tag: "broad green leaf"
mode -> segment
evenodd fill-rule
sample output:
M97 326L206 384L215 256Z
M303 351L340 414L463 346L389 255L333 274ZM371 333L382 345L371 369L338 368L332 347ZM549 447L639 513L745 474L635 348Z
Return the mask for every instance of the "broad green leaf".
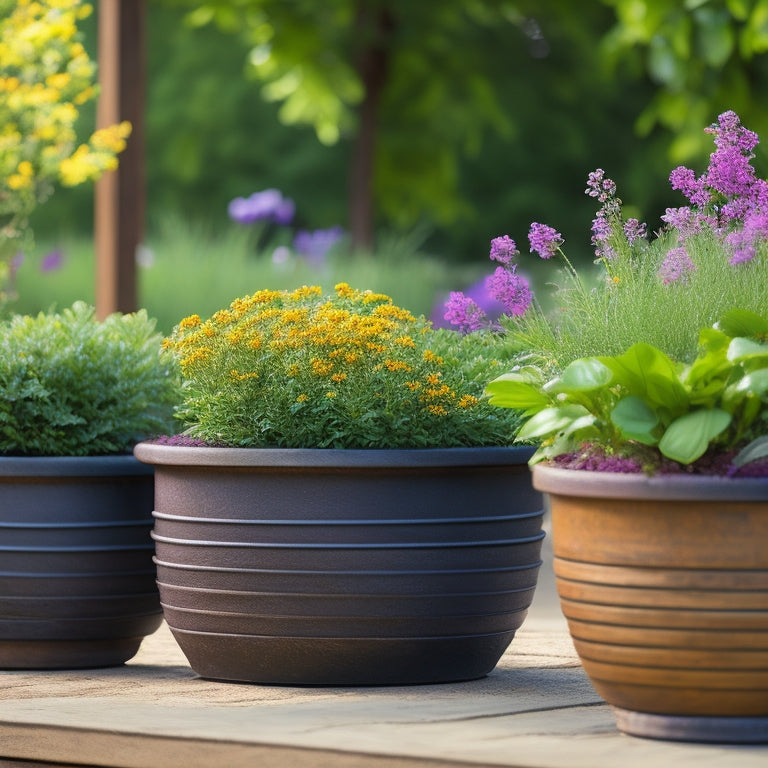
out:
M702 456L706 451L710 442L727 428L731 421L731 415L717 408L699 410L690 412L678 418L670 424L659 442L659 449L662 454L675 461L685 464L689 464Z
M739 381L735 383L734 387L737 392L744 392L758 396L762 396L768 392L768 368L763 368L744 375Z
M628 396L619 401L611 413L611 420L620 430L626 438L639 441L647 445L655 445L659 439L653 434L653 430L659 425L659 419L656 413L641 399L635 396Z
M604 387L610 383L613 377L612 371L596 358L584 358L574 361L568 365L561 375L559 386L553 391L589 391Z
M733 464L738 467L743 466L751 462L759 459L768 458L768 436L761 436L751 442L741 450L733 460Z
M751 337L768 334L768 318L762 316L749 310L739 309L735 309L725 313L717 324L717 327L730 337Z
M727 356L729 361L733 362L737 362L745 360L765 357L768 362L768 344L763 344L748 338L739 337L732 340L728 348Z
M655 347L645 343L637 343L631 347L622 355L612 358L599 359L614 372L614 382L623 386L627 393L640 397L652 406L663 405L673 413L687 409L689 401L687 391L680 381L681 367L677 365L666 355Z
M517 436L518 440L541 438L566 430L572 422L585 416L591 416L585 407L577 405L568 405L559 407L550 407L540 411L529 419L520 429Z
M551 403L550 398L541 393L540 389L522 378L519 374L509 373L496 378L486 386L486 392L490 397L489 402L495 406L536 412L546 407Z

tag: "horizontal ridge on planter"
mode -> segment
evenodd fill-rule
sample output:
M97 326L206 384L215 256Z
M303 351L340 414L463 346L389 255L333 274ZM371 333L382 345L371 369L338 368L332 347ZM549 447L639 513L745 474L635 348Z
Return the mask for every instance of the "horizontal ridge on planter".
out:
M520 627L532 601L541 559L541 497L530 488L529 449L442 449L375 451L279 449L196 449L146 443L136 446L136 457L155 465L156 500L154 536L159 587L166 620L194 670L205 677L277 684L341 685L426 683L475 678L489 673Z
M637 735L712 741L737 739L753 742L768 742L768 547L768 479L662 475L652 476L567 470L537 464L533 471L535 487L549 494L553 525L554 568L561 606L585 671L598 693L616 709L618 726Z
M0 668L20 669L84 668L122 664L136 653L144 636L155 631L162 621L150 533L152 527L153 471L128 454L117 456L69 457L0 457L0 663Z

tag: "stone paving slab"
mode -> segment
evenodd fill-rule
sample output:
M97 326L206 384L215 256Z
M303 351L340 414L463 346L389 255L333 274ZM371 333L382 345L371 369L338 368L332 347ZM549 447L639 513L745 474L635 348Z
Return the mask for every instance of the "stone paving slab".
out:
M616 731L609 707L596 695L580 666L562 620L531 615L496 669L485 679L458 684L364 688L298 688L225 683L199 679L189 668L166 627L146 639L138 656L123 667L101 670L0 673L0 768L31 767L29 762L122 768L235 768L257 766L268 768L409 768L437 766L505 766L523 768L632 768L641 766L690 768L764 768L768 763L768 747L724 747L657 742L624 736Z

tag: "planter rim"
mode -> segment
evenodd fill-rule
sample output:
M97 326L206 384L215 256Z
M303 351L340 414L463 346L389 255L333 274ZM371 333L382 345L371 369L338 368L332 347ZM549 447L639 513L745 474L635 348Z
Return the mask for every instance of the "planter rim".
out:
M0 456L0 477L33 477L65 475L75 477L118 476L125 475L146 475L151 473L152 469L139 462L135 457L128 453L116 455L78 456Z
M527 446L406 449L241 448L172 446L150 442L141 442L134 447L134 454L138 460L149 464L160 465L194 466L332 468L342 467L383 468L431 467L450 466L498 466L527 464L535 449Z
M549 466L545 464L537 464L532 467L534 488L545 493L583 497L623 499L646 499L699 500L716 501L731 500L768 502L768 478L730 478L719 476L675 474L649 476L641 473L618 473L577 470Z

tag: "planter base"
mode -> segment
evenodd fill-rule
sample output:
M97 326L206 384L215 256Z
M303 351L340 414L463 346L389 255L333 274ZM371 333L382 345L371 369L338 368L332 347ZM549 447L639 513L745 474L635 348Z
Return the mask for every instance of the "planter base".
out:
M103 640L22 640L18 641L6 640L0 641L0 669L81 669L120 666L137 654L144 635L138 637ZM157 625L161 624L161 616L157 616Z
M671 716L636 712L612 707L619 730L630 735L654 739L707 743L758 744L768 743L768 717L749 717Z
M463 681L481 678L491 672L514 637L514 631L478 636L439 638L318 638L274 637L196 632L171 628L173 635L195 671L203 678L274 685L338 686L428 684Z

